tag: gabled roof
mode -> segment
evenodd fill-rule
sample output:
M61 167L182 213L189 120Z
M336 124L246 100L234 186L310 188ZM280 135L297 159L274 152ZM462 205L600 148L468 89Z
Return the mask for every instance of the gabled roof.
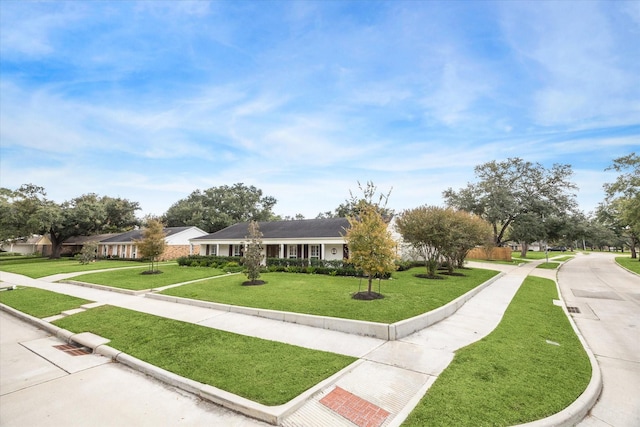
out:
M259 229L263 235L263 239L290 238L339 238L345 234L345 230L349 228L349 221L345 218L329 218L327 219L319 219L297 220L280 221L258 222ZM190 240L228 240L245 239L248 235L248 222L233 225L208 235L195 238Z
M125 243L132 242L135 240L141 240L143 237L143 229L137 229L122 233L114 236L101 241L101 243ZM182 227L167 227L163 229L166 237L177 234L194 227L190 226L184 226Z

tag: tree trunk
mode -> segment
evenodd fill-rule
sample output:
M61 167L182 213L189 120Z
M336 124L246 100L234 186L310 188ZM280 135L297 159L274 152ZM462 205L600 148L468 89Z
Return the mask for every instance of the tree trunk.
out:
M369 275L368 278L368 294L371 294L372 292L372 282L373 278L372 275Z
M522 258L526 258L528 249L528 243L526 242L521 242L521 256Z
M52 232L50 232L50 240L52 245L52 249L51 254L49 258L52 259L59 259L61 256L62 244L63 242L60 236Z

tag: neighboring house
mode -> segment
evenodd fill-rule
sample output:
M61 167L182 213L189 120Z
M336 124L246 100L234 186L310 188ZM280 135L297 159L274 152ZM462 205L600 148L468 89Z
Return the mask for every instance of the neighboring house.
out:
M2 243L2 250L9 252L19 253L24 255L39 254L37 255L48 256L51 254L51 241L47 236L39 235L35 235L28 238L23 238L13 239L10 241Z
M314 259L323 260L341 260L348 257L347 246L343 237L350 225L346 218L330 218L328 219L317 219L262 222L258 223L260 231L263 235L262 242L264 248L263 255L269 258ZM245 246L248 242L248 222L236 224L211 234L191 239L190 243L197 247L194 252L201 255L236 256L242 256Z
M166 244L166 248L163 254L159 258L159 260L169 260L188 255L193 254L193 247L189 240L208 234L194 225L184 227L170 227L164 228ZM132 259L141 258L137 250L136 240L143 240L143 229L138 229L116 235L112 237L100 241L98 249L99 256L104 257L115 257Z
M90 242L95 242L99 243L104 240L119 235L119 233L108 233L110 234L105 234L85 236L74 236L66 240L62 243L61 256L72 256L76 254L80 253L84 245Z

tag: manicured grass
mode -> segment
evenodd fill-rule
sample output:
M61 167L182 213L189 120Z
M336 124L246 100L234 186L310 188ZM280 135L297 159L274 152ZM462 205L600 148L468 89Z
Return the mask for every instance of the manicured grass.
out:
M522 259L520 251L515 251L512 253L512 257L522 260L539 260L546 259L547 256L544 251L528 251L526 257ZM550 259L556 256L560 256L575 255L575 253L570 251L561 252L557 251L548 251L548 258Z
M132 269L115 270L104 272L84 274L84 275L74 277L70 280L73 280L133 290L139 290L156 288L172 284L225 274L222 270L205 267L181 267L174 263L170 265L160 265L159 270L163 272L160 274L141 274L146 270Z
M44 277L56 274L86 271L124 267L136 267L143 268L148 267L146 263L131 261L125 261L103 260L87 264L80 264L79 261L70 259L39 259L35 260L24 260L30 262L12 263L0 263L0 270L23 275L33 278L37 278Z
M625 257L616 257L615 259L618 264L626 268L631 271L636 272L634 273L640 274L640 263L639 258L633 259L629 256Z
M509 306L499 326L487 337L458 351L452 363L439 377L403 425L410 426L506 426L528 422L546 417L560 411L569 405L584 391L590 380L591 368L588 357L561 308L553 305L552 300L558 298L554 281L530 276L525 281Z
M6 290L0 292L0 302L23 312L38 318L43 318L59 314L63 311L77 308L83 305L92 302L87 300L36 288L24 287L19 287L14 290Z
M55 321L56 325L74 332L92 332L111 340L109 345L147 362L182 376L208 384L266 405L277 405L285 403L356 360L354 358L226 332L205 327L110 306L103 306Z
M242 275L229 276L168 289L162 294L242 306L369 321L385 323L392 323L418 315L442 306L498 274L496 271L480 269L465 269L457 270L466 276L443 276L444 280L433 280L414 277L415 273L427 273L424 268L417 268L406 271L393 273L393 279L381 281L380 292L384 295L383 299L368 301L354 300L350 296L359 290L360 278L288 273L264 273L260 278L268 283L260 286L241 286L242 282L246 281L246 277ZM360 290L366 290L367 281L363 278ZM378 282L375 280L373 290L378 292Z
M553 261L564 262L569 260L575 257L573 256L562 256L560 257L555 257L554 256Z
M548 262L542 263L536 266L536 268L545 269L557 269L560 264L559 262L550 262L552 261Z

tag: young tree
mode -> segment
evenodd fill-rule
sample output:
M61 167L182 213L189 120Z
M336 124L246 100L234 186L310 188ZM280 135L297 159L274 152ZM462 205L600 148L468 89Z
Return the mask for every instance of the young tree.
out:
M379 294L372 292L372 281L376 275L381 276L396 270L395 262L396 258L395 247L396 243L393 239L382 216L375 205L363 203L357 216L348 217L350 226L344 237L349 249L349 260L356 268L361 269L368 280L368 289L363 299L382 298ZM356 294L355 299L363 296Z
M262 261L262 253L263 249L262 240L263 235L259 228L259 224L255 221L251 221L248 226L248 231L249 235L246 238L248 241L243 257L244 264L248 281L243 283L246 285L254 285L263 284L263 281L259 280Z
M151 262L149 270L143 274L156 274L162 272L157 269L156 261L164 251L166 246L166 236L162 222L157 219L149 219L142 233L143 238L135 241L138 251L144 258L148 258Z
M97 255L98 247L98 242L92 241L85 243L82 248L79 255L79 262L82 264L88 264L96 259Z
M451 224L451 219L453 210L432 206L424 206L403 211L396 220L396 229L401 235L404 241L408 244L416 251L418 255L424 259L428 277L433 278L438 278L436 272L438 265L446 250L451 244L450 228Z
M246 186L240 182L230 186L212 187L203 191L197 190L191 193L188 197L173 204L164 215L164 219L168 226L196 226L210 233L220 230L236 223L253 221L269 221L274 219L273 207L276 203L276 199L269 196L263 196L261 190L253 186Z
M515 223L526 213L535 213L542 217L572 211L576 206L575 195L569 192L577 187L569 180L572 174L571 166L556 164L549 170L537 163L526 162L519 158L511 158L501 162L493 161L477 166L475 172L480 181L456 192L450 188L442 193L448 206L478 215L492 225L496 246L501 244L510 226Z

